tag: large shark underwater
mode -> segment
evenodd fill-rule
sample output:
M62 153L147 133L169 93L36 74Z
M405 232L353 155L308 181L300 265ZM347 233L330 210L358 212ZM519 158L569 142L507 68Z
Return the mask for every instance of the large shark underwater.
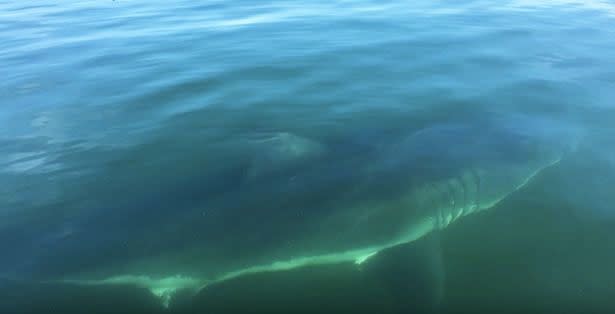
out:
M523 187L542 171L558 163L571 148L571 140L550 129L447 123L430 125L409 131L373 138L360 133L357 137L315 138L289 131L275 131L234 139L228 139L212 144L196 168L190 151L168 153L185 157L172 160L178 169L177 179L161 182L152 172L161 171L168 163L164 154L131 156L132 161L115 164L116 172L98 179L119 188L100 192L89 186L75 187L70 193L102 197L93 211L72 220L75 226L70 231L45 240L45 249L4 276L34 282L57 282L75 285L132 285L150 290L166 306L172 305L174 296L179 292L195 293L213 284L253 273L280 271L311 265L342 263L355 263L358 267L378 257L381 252L408 244L445 228L459 219L491 208ZM150 163L150 172L135 172L130 170L134 165ZM111 205L112 195L118 199Z

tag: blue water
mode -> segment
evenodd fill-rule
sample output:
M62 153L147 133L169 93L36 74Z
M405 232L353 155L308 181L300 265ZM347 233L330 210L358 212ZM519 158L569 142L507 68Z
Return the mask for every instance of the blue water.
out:
M272 134L295 134L322 144L338 147L331 160L345 166L332 180L324 174L305 189L317 190L325 184L352 179L349 168L368 159L348 159L405 134L461 124L485 130L483 135L506 133L530 140L548 139L575 152L565 164L530 195L544 208L568 206L569 210L554 211L552 221L571 217L613 227L615 219L611 189L615 181L615 3L597 0L417 1L213 1L37 1L0 2L0 251L0 277L31 280L119 262L124 257L153 256L199 236L194 213L215 221L216 209L201 205L235 188L235 167L253 153L241 143L271 139ZM434 147L461 144L469 138L444 135ZM471 153L484 157L497 147L481 145ZM463 148L425 153L456 156L465 154ZM285 162L265 154L264 167L274 167ZM261 248L256 240L241 248L249 253ZM493 135L489 141L506 143L507 139ZM603 241L615 239L615 233L605 234ZM257 193L281 193L264 188ZM193 269L196 261L182 260ZM225 198L215 206L226 207ZM615 262L615 255L601 258Z

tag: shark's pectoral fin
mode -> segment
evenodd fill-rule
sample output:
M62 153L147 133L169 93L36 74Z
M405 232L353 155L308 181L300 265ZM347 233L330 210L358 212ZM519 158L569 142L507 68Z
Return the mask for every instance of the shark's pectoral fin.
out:
M445 275L440 244L440 237L439 232L433 232L421 239L410 243L400 245L381 251L367 260L359 266L370 283L380 285L395 300L396 306L400 306L400 313L438 313L444 294L444 285Z

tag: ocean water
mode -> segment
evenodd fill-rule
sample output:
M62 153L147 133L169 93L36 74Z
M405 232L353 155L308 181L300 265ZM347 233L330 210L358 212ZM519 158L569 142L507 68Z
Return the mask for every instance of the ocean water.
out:
M598 0L414 1L150 1L134 0L34 1L0 2L0 313L341 313L586 312L615 312L615 194L615 2Z

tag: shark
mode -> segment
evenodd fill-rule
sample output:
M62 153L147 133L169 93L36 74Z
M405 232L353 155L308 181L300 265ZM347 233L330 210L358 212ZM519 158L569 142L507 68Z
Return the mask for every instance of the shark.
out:
M176 174L180 179L160 182L150 173L160 171L168 175L165 162L150 161L149 173L137 174L127 166L116 165L107 183L122 187L124 192L114 191L100 201L99 209L82 215L74 226L45 241L46 250L23 267L32 280L80 285L133 285L150 291L167 308L178 292L196 293L214 284L251 274L282 271L311 265L352 263L359 267L390 249L412 243L461 219L495 207L510 195L522 189L544 170L554 166L571 150L569 141L554 132L539 130L528 131L496 125L450 124L431 125L394 135L370 137L364 134L358 139L316 139L284 131L226 141L223 146L210 147L188 161L191 151L177 151L179 158L172 158L173 165L183 160L190 164ZM84 187L78 192L97 198L94 187ZM139 155L143 164L153 157ZM116 204L110 205L112 195L117 198ZM149 184L150 188L133 188Z

